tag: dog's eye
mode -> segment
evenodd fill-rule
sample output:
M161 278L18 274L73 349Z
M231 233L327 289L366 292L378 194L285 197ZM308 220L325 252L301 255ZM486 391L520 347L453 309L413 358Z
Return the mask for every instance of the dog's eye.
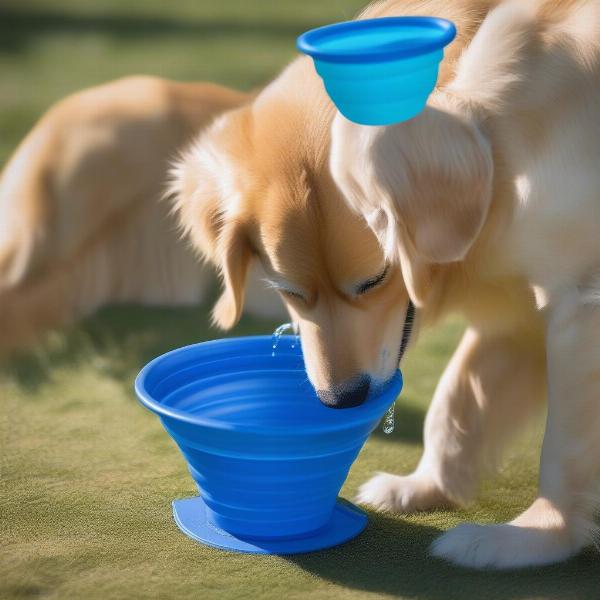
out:
M356 289L356 295L362 295L366 293L381 284L386 279L389 269L389 265L387 265L382 272L376 276L361 283Z
M282 295L291 298L298 300L305 300L304 296L301 293L289 288L286 284L276 279L266 278L264 281L268 287L275 290Z
M304 297L299 293L291 290L280 288L278 288L278 291L284 295L290 298L292 298L300 300L304 300Z

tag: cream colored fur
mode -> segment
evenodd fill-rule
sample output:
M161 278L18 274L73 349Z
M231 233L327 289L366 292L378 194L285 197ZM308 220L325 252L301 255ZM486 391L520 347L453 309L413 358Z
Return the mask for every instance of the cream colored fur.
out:
M411 297L426 315L457 308L472 322L439 384L425 424L425 453L415 473L406 477L380 474L362 487L358 499L382 509L409 511L471 500L485 464L499 455L507 436L545 396L549 410L541 460L538 500L510 524L489 526L463 525L445 534L433 544L433 554L466 566L508 568L546 564L565 559L596 539L597 526L593 524L600 456L600 1L585 0L569 2L506 1L490 12L460 59L454 79L434 93L425 112L410 122L384 128L356 126L338 115L333 124L332 170L350 205L365 216L390 257L401 265ZM501 301L508 283L521 300ZM489 303L489 290L497 287L497 299Z

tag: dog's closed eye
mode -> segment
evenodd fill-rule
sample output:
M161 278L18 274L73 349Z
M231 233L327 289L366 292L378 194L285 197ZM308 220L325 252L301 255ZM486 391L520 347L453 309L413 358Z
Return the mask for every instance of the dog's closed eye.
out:
M389 265L386 265L382 272L375 276L361 283L356 287L355 292L357 296L363 295L380 285L384 282L388 274L389 270Z
M299 290L293 289L291 285L284 281L273 278L263 279L268 287L275 290L281 294L289 298L305 301L305 297Z
M291 290L283 288L274 288L276 289L285 296L299 300L304 300L304 299L303 295L298 292Z

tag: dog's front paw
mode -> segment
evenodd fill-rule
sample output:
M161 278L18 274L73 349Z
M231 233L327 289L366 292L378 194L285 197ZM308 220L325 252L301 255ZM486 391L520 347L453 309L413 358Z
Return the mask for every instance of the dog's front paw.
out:
M475 568L509 569L545 565L565 560L577 552L582 546L574 543L564 530L533 527L521 527L513 524L493 525L462 524L450 530L436 540L431 547L431 554L461 566Z
M427 510L450 505L450 503L432 480L423 475L414 473L408 476L398 476L385 473L379 473L360 487L356 500L360 503L369 505L379 510L386 511L393 511L407 513L422 510Z

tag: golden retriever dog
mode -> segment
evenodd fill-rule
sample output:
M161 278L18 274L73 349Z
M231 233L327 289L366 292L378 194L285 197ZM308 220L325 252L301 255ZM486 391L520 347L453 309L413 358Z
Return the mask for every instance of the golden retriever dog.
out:
M211 84L183 84L147 77L131 77L72 95L49 110L21 144L0 175L0 355L32 342L45 331L65 324L111 302L177 305L194 304L206 298L214 284L211 269L199 264L188 244L182 241L168 203L162 201L168 169L178 150L221 113L249 101L253 96ZM261 285L251 285L248 311L257 315L285 314L278 299Z
M192 124L200 133L173 167L170 188L179 222L196 249L219 270L224 286L212 317L222 329L235 325L243 310L249 273L258 265L283 300L300 332L308 375L323 403L339 408L357 405L388 381L410 340L412 326L431 323L453 310L464 314L470 325L436 390L425 424L425 451L414 474L379 474L361 487L358 499L379 509L406 512L463 504L471 500L486 469L497 464L507 440L547 398L548 417L541 464L538 499L511 523L499 525L462 525L442 535L431 548L434 555L468 567L510 568L546 564L566 559L594 541L595 484L600 468L600 234L600 0L387 0L368 7L361 17L413 14L443 16L457 23L458 37L446 50L437 88L421 116L391 127L362 127L345 121L331 104L309 58L298 58L257 96L224 101L222 96ZM74 228L68 209L78 205L55 180L53 198L62 200L62 228L50 237L67 245L64 256L85 257L87 247L113 253L112 232L122 265L113 286L143 266L146 280L165 249L146 258L147 245L137 240L152 225L156 236L173 233L166 212L149 223L123 209L93 231ZM32 235L29 245L0 243L0 271L9 282L6 295L22 293L16 306L33 304L51 270L35 266L58 252L51 245L46 251L36 232L48 230L49 216L22 208L8 210L5 191L0 197L0 224L6 214ZM92 199L119 193L111 183L138 166L130 181L148 177L142 158L112 176L114 166L87 183ZM141 153L160 143L160 170L166 159L165 140L146 137ZM57 295L70 298L81 283L72 276ZM9 187L22 148L6 171L3 190ZM76 216L86 224L100 200ZM77 272L78 257L57 268ZM0 240L11 239L14 224L1 230ZM188 128L178 108L172 110L180 127ZM125 129L138 118L135 111L122 120ZM135 210L160 211L153 191L149 208ZM130 297L145 300L150 295L138 288ZM137 150L128 148L123 157L135 161ZM188 276L168 288L176 293ZM68 303L61 313L70 317L74 309ZM142 129L157 121L148 116ZM51 155L64 157L58 145Z
M220 117L193 145L175 169L172 186L182 224L199 250L221 269L225 289L213 312L217 324L231 328L242 312L246 271L253 259L260 261L273 287L279 291L300 331L308 375L323 402L336 407L355 406L390 378L407 343L415 305L418 321L432 321L450 311L461 311L470 325L438 386L425 423L425 452L414 474L379 474L362 486L358 499L379 509L408 512L470 501L486 468L496 463L508 438L547 397L548 414L537 500L511 523L500 525L463 524L441 536L432 547L432 554L469 567L513 568L552 563L572 556L594 540L595 483L600 467L600 8L599 0L493 2L433 0L381 2L367 9L363 16L422 14L446 17L457 23L458 39L448 48L437 88L421 116L391 127L365 127L348 122L332 108L308 58L295 61L250 104Z
M600 1L576 0L559 2L504 2L490 12L461 56L452 79L433 94L424 112L412 121L391 127L360 127L337 115L332 126L332 171L345 199L370 225L391 264L399 264L410 299L424 311L462 310L471 323L439 384L425 423L425 451L416 472L408 477L380 474L361 488L360 500L381 508L410 510L469 499L485 462L494 461L506 437L545 396L548 413L541 459L538 499L509 525L463 525L441 537L433 546L434 554L468 566L516 567L549 563L566 558L594 539L594 487L600 464Z

